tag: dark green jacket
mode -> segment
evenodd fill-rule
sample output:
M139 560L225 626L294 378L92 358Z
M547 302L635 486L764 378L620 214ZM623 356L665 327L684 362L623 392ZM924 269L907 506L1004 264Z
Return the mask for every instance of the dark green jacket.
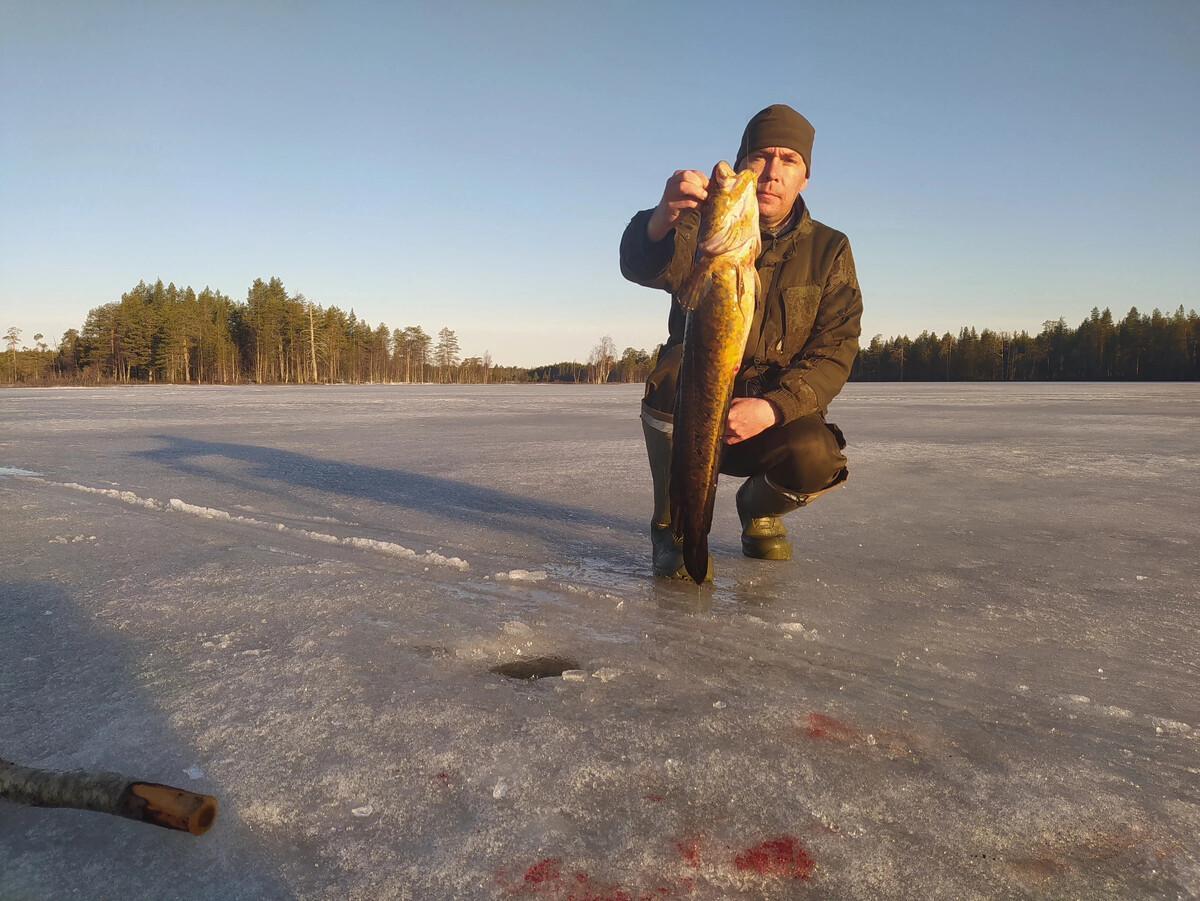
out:
M861 326L862 300L847 236L812 219L800 198L801 220L788 232L775 240L763 233L763 249L756 263L762 288L735 391L736 396L760 396L774 403L786 423L817 412L823 413L846 382L857 353ZM683 341L685 315L674 296L693 264L700 212L686 210L671 233L654 245L645 236L651 209L636 214L623 233L620 249L621 272L627 279L647 287L665 289L673 294L664 352Z

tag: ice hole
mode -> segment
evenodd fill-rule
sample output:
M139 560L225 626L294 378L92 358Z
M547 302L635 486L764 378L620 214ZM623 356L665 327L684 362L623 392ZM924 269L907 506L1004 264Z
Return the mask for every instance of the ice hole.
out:
M532 680L547 677L561 677L564 671L580 669L580 663L564 656L550 655L525 658L503 663L490 667L489 672L515 679Z

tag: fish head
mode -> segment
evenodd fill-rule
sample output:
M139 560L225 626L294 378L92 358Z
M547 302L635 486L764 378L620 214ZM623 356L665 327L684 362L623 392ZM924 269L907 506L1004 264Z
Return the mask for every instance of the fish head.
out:
M712 256L752 248L756 257L760 242L760 234L756 191L757 181L756 174L748 168L736 173L727 162L722 160L714 168L708 187L708 197L702 206L698 248L701 253Z

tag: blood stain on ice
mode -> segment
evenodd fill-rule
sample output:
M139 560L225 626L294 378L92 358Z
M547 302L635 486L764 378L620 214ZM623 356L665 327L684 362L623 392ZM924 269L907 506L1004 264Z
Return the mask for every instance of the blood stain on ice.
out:
M741 871L748 871L763 875L774 875L809 880L816 863L794 837L789 835L783 835L760 843L738 854L734 860L735 867Z
M650 901L659 898L680 896L673 887L660 883L653 890L631 891L616 883L597 882L587 872L577 871L568 877L563 875L561 858L552 857L543 859L528 867L519 881L507 880L503 874L498 874L497 881L509 896L542 898L554 901ZM686 895L691 893L692 886L691 879L681 879Z
M699 838L685 838L677 841L676 844L681 856L686 864L693 869L698 869L700 866L700 842Z
M858 732L847 724L833 717L819 713L811 713L806 716L806 733L811 738L824 738L836 741L848 742L856 740L859 736Z
M524 882L528 885L537 885L560 877L561 858L547 858L531 866L525 871Z

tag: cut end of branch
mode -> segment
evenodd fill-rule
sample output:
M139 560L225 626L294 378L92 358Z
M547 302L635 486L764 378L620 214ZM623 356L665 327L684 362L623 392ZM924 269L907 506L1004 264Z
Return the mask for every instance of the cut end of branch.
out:
M198 794L165 785L150 783L133 783L128 786L130 817L164 827L188 832L193 835L201 835L211 827L217 815L217 799L211 796Z

